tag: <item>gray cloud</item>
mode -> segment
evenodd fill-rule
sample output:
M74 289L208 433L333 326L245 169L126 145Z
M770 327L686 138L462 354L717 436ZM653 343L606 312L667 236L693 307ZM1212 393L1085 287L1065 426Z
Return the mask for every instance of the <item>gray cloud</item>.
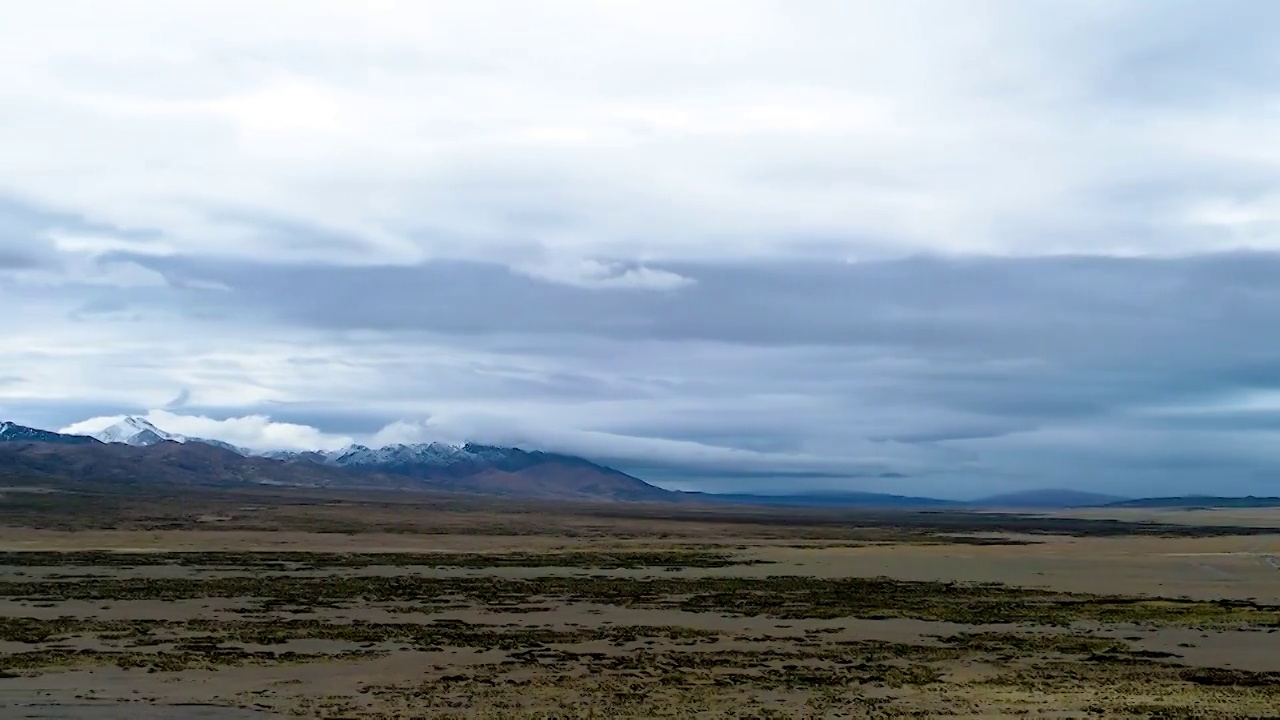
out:
M839 3L567 4L378 6L316 0L298 8L228 0L159 14L142 2L128 8L25 6L0 33L0 148L10 180L0 201L0 298L23 311L1 313L0 411L52 427L97 416L180 408L190 429L250 441L427 436L518 443L589 454L674 485L717 489L839 487L958 496L1008 488L1061 484L1119 492L1264 491L1280 460L1280 300L1280 138L1274 104L1280 54L1270 36L1280 8L1264 3Z
M204 322L226 323L250 343L280 343L291 374L311 374L275 400L230 408L211 403L201 384L233 381L283 389L283 377L253 369L253 362L205 364L191 389L177 390L187 412L223 418L253 412L335 433L372 435L397 420L429 417L422 436L518 443L584 453L678 486L716 488L846 487L951 494L1030 485L1067 484L1098 489L1164 485L1169 492L1193 490L1213 466L1218 480L1245 491L1259 489L1254 463L1280 463L1270 450L1280 411L1264 403L1271 392L1280 397L1280 341L1259 329L1280 322L1280 292L1268 280L1280 273L1280 255L1227 254L1158 259L1096 257L913 259L845 264L768 263L674 266L695 283L668 293L576 288L474 263L436 262L414 267L348 267L199 262L200 271L228 292L175 294L168 301ZM170 276L193 270L188 260L132 257ZM292 336L306 332L322 351L301 354ZM202 317L206 302L217 302L221 314Z
M14 249L0 249L0 270L25 269L29 269L37 266L41 263L39 258L23 253L21 253Z

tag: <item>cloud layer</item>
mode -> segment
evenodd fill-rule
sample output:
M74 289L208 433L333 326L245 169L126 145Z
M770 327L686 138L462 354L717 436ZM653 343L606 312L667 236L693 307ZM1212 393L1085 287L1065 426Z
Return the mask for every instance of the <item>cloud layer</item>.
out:
M674 486L725 489L844 487L955 496L1046 484L1150 494L1202 490L1271 493L1280 418L1280 348L1266 330L1280 320L1280 255L1279 52L1269 36L1280 9L1242 0L1207 5L1128 2L808 3L467 3L452 7L402 2L137 2L24 5L0 31L0 298L11 311L0 314L0 415L52 427L148 411L162 428L259 447L423 438L520 443L589 454Z

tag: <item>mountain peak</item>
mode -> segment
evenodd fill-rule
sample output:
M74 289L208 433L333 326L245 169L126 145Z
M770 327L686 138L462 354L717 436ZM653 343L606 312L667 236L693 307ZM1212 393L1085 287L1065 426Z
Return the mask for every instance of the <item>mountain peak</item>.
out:
M149 430L159 432L159 429L149 421L144 418L133 416L127 416L117 424L138 430Z
M165 441L186 442L187 438L183 436L170 433L162 430L144 418L133 416L128 416L91 435L98 440L109 443L122 443L135 446L149 446Z
M219 440L191 437L166 431L158 427L145 418L134 416L128 416L91 435L95 439L108 443L121 443L133 446L145 447L168 441L179 443L195 442L221 448L242 455L250 454L247 450Z
M410 488L469 494L587 500L632 500L655 501L676 499L674 494L619 471L577 457L482 444L453 445L440 442L390 445L376 448L355 444L333 451L267 451L258 456L220 441L172 434L141 417L122 417L90 438L27 428L8 422L0 424L0 465L77 478L134 478L169 479L186 483L259 483L345 487ZM83 449L51 448L55 444L87 444ZM201 444L232 452L213 451Z

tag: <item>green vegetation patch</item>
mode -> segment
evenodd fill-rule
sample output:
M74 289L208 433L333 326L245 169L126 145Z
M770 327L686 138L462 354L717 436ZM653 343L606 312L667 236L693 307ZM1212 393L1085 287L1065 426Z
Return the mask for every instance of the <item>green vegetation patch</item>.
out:
M1062 626L1081 621L1191 626L1280 626L1280 607L1245 601L1164 600L1070 593L1055 593L997 585L906 581L883 578L828 579L786 576L759 578L723 577L684 578L546 577L523 579L483 577L347 576L301 577L263 575L210 578L85 578L72 581L0 581L0 597L49 602L69 600L148 600L169 601L202 598L255 598L264 609L291 607L301 609L345 603L454 603L463 601L483 606L543 605L549 602L586 602L620 606L783 618L907 618L972 624L1019 623Z
M0 566L19 567L110 567L183 566L187 567L286 570L330 568L402 567L456 568L478 569L508 567L536 568L551 567L577 567L593 569L637 569L651 567L710 568L762 564L769 561L735 558L725 553L696 550L640 551L618 551L602 552L589 551L492 553L400 553L232 552L130 552L84 551L54 552L40 551L0 553Z

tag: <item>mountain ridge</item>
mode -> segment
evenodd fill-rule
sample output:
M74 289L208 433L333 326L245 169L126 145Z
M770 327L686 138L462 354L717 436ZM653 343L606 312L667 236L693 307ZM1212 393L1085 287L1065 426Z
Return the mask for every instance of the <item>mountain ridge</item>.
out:
M99 432L100 437L70 435L5 423L6 434L0 437L0 476L23 474L52 478L129 481L147 479L186 484L248 483L357 488L386 488L574 500L669 501L680 496L615 469L574 456L470 443L458 447L438 443L388 446L377 451L359 445L332 452L271 452L251 455L229 444L171 434L140 418L127 418Z
M1104 506L1129 500L1120 496L1058 488L1046 488L993 495L970 501L970 505L989 507L1024 508L1059 508Z
M30 427L3 420L0 424L0 442L40 442L70 444L84 444L99 443L102 442L91 436L82 435L66 434Z
M473 443L457 445L438 442L388 445L376 448L355 443L332 451L271 450L255 452L220 441L184 436L162 430L143 418L128 417L91 435L68 434L0 421L0 478L25 473L47 478L133 480L144 478L194 484L247 483L412 490L555 499L628 501L679 501L783 507L866 507L875 508L1036 510L1076 508L1188 508L1280 506L1280 498L1184 496L1127 499L1109 495L1057 488L1005 493L968 501L859 491L819 491L779 494L678 492L665 490L620 470L575 455Z
M214 446L245 456L252 455L250 451L220 440L187 436L163 430L144 418L136 416L127 416L118 421L88 435L104 443L119 443L134 446L145 447L168 441L184 444L191 442Z

